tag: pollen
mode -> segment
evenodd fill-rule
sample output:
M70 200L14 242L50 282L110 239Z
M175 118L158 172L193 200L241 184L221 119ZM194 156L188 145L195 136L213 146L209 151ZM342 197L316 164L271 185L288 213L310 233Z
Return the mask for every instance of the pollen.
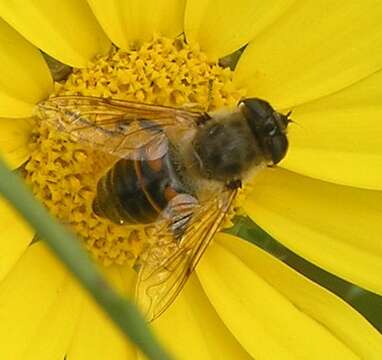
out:
M188 106L207 111L226 106L234 106L243 95L232 83L232 70L221 67L215 62L210 62L204 53L195 45L189 45L182 38L172 39L161 37L154 37L152 41L144 43L141 47L124 50L113 48L108 55L96 57L86 68L74 69L66 81L56 82L54 95L86 95L129 100L177 107ZM41 120L37 120L31 143L31 158L25 166L25 178L37 198L41 200L53 215L75 231L94 258L105 265L116 264L133 264L141 251L150 232L150 226L117 225L106 219L96 216L92 209L92 202L96 195L96 187L98 180L113 164L110 156L92 148L88 145L74 142L69 136L50 127Z

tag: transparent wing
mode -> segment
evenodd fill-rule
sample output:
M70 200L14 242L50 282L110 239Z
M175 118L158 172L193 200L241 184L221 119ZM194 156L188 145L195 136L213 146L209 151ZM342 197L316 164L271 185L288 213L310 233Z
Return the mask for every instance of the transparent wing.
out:
M94 147L119 157L140 158L143 150L147 153L145 157L149 159L161 158L167 152L167 141L169 133L188 131L194 129L204 114L200 112L189 111L177 108L139 103L127 101L84 96L59 96L40 102L37 106L37 114L42 120L47 122L60 131L68 133L74 141L87 143Z
M174 300L181 290L215 234L220 229L238 191L228 189L203 205L196 205L186 201L178 205L183 209L176 209L178 216L165 226L168 231L159 231L158 239L144 252L141 266L139 270L136 291L136 301L148 321L152 321L164 312ZM174 224L184 224L183 219L187 219L184 231L180 237L174 235Z

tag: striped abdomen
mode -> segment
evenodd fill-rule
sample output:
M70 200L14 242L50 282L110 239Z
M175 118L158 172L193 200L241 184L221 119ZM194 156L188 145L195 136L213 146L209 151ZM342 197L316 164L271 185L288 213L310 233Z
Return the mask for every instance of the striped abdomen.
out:
M174 163L171 154L167 154L163 157L156 160L136 160L120 159L99 181L97 187L97 194L93 204L93 209L98 216L105 217L116 223L139 223L146 224L154 222L158 216L166 207L169 201L179 193L187 193L186 188L180 178L179 170Z

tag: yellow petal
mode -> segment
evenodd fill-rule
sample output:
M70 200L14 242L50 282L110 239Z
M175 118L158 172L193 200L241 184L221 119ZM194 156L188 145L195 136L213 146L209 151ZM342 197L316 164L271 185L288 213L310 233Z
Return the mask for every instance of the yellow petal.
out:
M72 343L67 353L67 360L78 360L111 359L127 359L132 360L136 358L136 350L134 346L128 342L126 338L107 316L89 296L88 294L81 290L84 303L77 328L73 336ZM116 287L121 288L125 287L124 281L131 283L132 279L123 279L117 268L109 268L104 271L107 272L108 278Z
M290 126L290 150L282 165L291 170L306 175L337 183L365 188L382 190L382 76L382 70L366 79L337 93L310 103L299 106L293 109L293 119L298 123Z
M223 351L225 359L252 359L249 355L241 346L222 322L206 296L196 276L191 276L186 286L176 300L166 312L159 318L153 322L153 327L159 339L167 349L173 353L175 358L187 360L202 359L220 359Z
M0 244L0 282L23 253L32 240L35 232L29 227L9 204L0 196L0 231L1 235Z
M0 118L0 155L5 159L9 166L13 169L17 168L23 164L28 158L30 154L29 147L28 147L32 130L32 125L29 119L6 119Z
M78 314L77 310L78 306L77 299L72 291L68 273L64 271L63 267L50 253L42 243L34 243L28 250L8 275L0 284L0 333L1 339L0 358L16 360L37 359L47 360L54 359L62 359L72 335L73 328ZM65 314L59 314L60 310L65 311Z
M362 2L344 0L328 2L308 0L296 2L287 13L253 41L244 52L238 64L235 79L237 85L248 89L248 95L267 99L278 108L288 108L332 93L350 85L382 68L382 28L379 23L382 16L382 2L367 0Z
M34 104L47 97L53 88L53 82L48 68L40 52L0 18L0 117L23 117L31 115ZM2 15L1 8L3 5L0 4L0 14Z
M233 52L247 43L276 20L279 16L287 10L293 2L293 0L278 0L270 2L258 0L238 0L234 1L228 0L193 0L187 2L185 17L185 33L188 41L196 42L200 44L202 50L208 54L209 58L214 60L218 58Z
M84 67L97 53L104 53L109 49L110 45L109 41L92 13L90 8L85 0L46 0L32 1L12 0L0 2L0 13L3 19L11 25L27 39L50 55L64 63L77 67Z
M254 359L299 359L321 359L325 358L356 359L356 355L329 331L314 319L299 309L285 296L237 257L216 243L211 246L199 265L198 272L202 284L211 302L220 316L227 326Z
M60 295L56 301L50 306L49 311L39 325L38 328L30 340L30 344L23 356L23 360L42 360L63 359L65 356L73 337L80 313L82 303L78 285L72 277L67 277L67 280L60 290Z
M140 42L151 39L154 33L158 33L165 36L171 37L175 37L183 32L183 19L185 0L144 0L146 1L134 0L127 1L119 0L113 0L106 2L102 0L88 0L93 11L103 28L112 41L118 46L124 48L128 48L131 43Z
M249 243L228 235L219 235L218 241L226 250L220 251L222 256L227 249L231 254L227 257L233 256L240 259L242 265L254 272L274 288L301 312L329 331L331 335L339 340L361 359L379 359L382 352L382 336L357 312L345 302L330 292L304 277L280 261ZM314 338L310 338L312 347L316 342ZM325 343L317 342L320 347L325 347ZM271 307L266 305L266 309L272 311ZM305 336L309 338L310 334L306 332ZM338 357L342 360L349 357ZM328 349L322 349L322 353Z
M273 237L304 258L338 276L369 290L382 294L382 244L381 240L382 228L381 222L382 210L382 192L361 189L337 185L299 175L282 169L272 169L261 174L254 180L254 189L243 206L250 217Z

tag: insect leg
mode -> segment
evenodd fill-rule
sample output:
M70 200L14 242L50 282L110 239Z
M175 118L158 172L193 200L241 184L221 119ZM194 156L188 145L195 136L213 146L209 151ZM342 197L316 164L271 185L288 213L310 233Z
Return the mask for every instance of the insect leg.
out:
M238 180L234 180L227 183L226 186L228 189L233 190L240 188L242 188L242 180L240 179L236 179Z
M169 203L164 213L164 215L170 222L168 227L169 229L177 240L181 238L183 234L186 229L189 222L193 215L195 210L199 205L198 200L194 197L188 194L179 194L172 199Z

